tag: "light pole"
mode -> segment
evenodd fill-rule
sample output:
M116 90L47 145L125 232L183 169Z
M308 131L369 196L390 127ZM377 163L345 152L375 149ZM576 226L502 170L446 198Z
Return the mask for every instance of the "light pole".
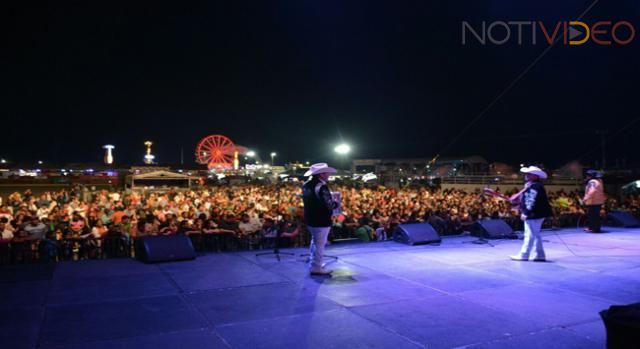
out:
M105 149L104 163L108 165L109 165L113 164L114 160L113 154L112 150L116 147L110 144L106 144L108 145L105 145L101 148Z
M274 159L277 154L275 152L271 152L270 156L271 158L271 166L275 165L274 164Z
M144 163L147 164L153 164L155 157L155 156L151 154L151 148L153 144L153 142L149 141L145 141L144 144L146 148L146 153L144 156Z
M246 156L245 159L246 160L245 167L247 163L248 165L249 163L249 158L253 159L253 163L255 164L257 160L256 159L256 155L255 151L250 150L245 153Z
M334 149L335 152L340 155L341 163L341 167L344 167L344 163L348 154L350 153L351 149L351 148L348 144L344 143L337 145Z

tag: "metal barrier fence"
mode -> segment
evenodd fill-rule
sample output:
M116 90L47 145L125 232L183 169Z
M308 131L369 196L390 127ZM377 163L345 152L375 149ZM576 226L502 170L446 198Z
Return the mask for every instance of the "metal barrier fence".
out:
M110 236L101 238L66 237L58 240L50 239L33 239L17 238L10 240L0 240L0 265L7 264L20 264L44 262L75 261L90 259L133 258L140 255L144 249L142 238L130 238L123 236ZM187 234L192 241L193 245L197 252L220 252L269 249L273 248L274 240L259 235L211 234L195 231ZM309 241L308 234L302 232L280 247L292 247L307 246Z

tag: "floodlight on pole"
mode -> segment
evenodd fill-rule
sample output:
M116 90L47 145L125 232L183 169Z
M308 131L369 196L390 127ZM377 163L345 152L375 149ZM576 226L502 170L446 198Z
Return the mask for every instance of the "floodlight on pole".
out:
M113 164L114 160L112 150L116 147L110 144L108 144L101 147L106 150L105 151L104 163L108 165L109 165Z
M335 152L341 155L345 155L349 153L351 151L351 147L347 144L344 143L337 145L334 149Z
M151 148L153 144L153 142L149 141L145 141L144 144L146 147L146 153L144 157L144 163L147 164L153 164L154 162L155 156L151 154Z
M274 159L277 154L274 152L273 152L270 154L271 158L271 165L272 167L274 163Z
M344 143L342 143L337 145L334 149L335 152L339 155L341 168L344 168L345 163L347 157L351 150L351 148L348 144Z

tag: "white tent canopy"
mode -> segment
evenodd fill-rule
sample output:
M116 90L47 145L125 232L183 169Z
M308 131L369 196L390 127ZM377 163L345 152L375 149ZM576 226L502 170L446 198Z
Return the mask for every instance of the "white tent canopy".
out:
M189 188L191 187L191 182L193 178L190 176L185 174L177 173L165 170L159 170L157 171L148 172L144 173L136 174L129 176L131 189L135 188L135 182L138 181L150 180L157 181L166 181L170 183L172 181L187 181Z

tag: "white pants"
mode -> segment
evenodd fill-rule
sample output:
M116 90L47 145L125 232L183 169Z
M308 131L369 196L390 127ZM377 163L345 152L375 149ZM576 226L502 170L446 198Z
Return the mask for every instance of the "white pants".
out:
M524 221L524 239L522 247L520 253L520 257L528 259L531 251L535 242L536 254L535 258L545 258L545 251L544 253L542 238L540 233L541 227L544 221L544 217L539 219L529 219Z
M310 267L313 269L318 269L322 268L323 264L322 262L325 248L327 242L327 238L330 231L330 227L315 227L307 226L311 236L310 251Z

